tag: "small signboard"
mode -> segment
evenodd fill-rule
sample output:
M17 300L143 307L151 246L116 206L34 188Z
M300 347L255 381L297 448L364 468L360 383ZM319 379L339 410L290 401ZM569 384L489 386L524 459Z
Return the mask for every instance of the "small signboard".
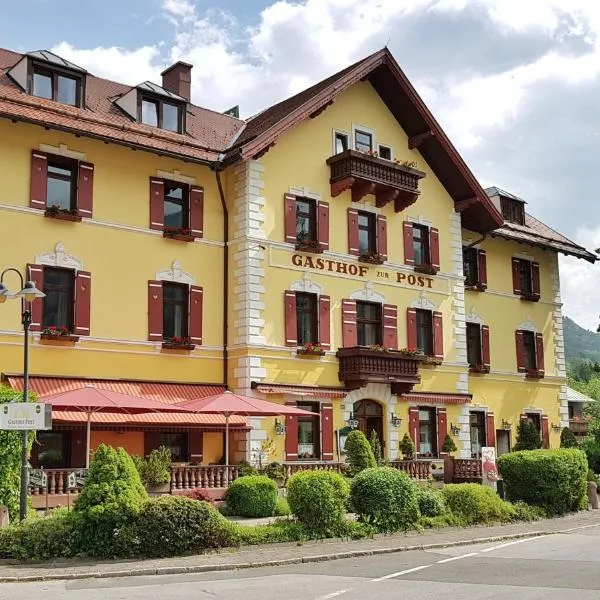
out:
M498 473L496 463L496 449L493 447L482 447L482 480L483 485L486 485L495 489L498 478Z
M50 404L36 403L15 403L0 404L0 430L48 430L52 429L52 408Z
M75 487L82 488L88 475L88 470L86 469L80 469L78 470L73 472L72 475L74 475L75 481Z
M47 476L45 472L41 469L30 469L29 474L29 487L34 488L47 488Z

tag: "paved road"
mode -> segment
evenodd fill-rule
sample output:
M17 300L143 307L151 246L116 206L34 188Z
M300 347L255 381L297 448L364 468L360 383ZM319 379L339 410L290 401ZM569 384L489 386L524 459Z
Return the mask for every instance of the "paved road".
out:
M10 600L28 600L45 597L54 600L177 600L183 599L274 600L359 600L370 598L381 600L411 599L426 600L449 596L454 600L503 600L514 597L524 600L598 600L600 593L600 527L577 530L568 534L557 534L502 543L466 546L433 551L401 553L302 565L232 572L87 580L64 582L0 584L0 598Z

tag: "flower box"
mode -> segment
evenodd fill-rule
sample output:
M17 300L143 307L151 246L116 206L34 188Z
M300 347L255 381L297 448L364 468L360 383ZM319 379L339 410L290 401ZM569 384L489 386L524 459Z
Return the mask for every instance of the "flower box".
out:
M522 293L520 297L522 299L521 300L533 302L538 302L540 299L540 294L534 293Z
M307 344L297 349L297 355L304 356L321 356L325 355L325 350L320 346L316 344Z
M358 261L364 263L379 265L384 264L385 258L381 254L377 253L370 253L366 254L363 254L358 257Z
M415 265L414 270L416 272L429 275L434 275L438 273L439 269L438 267L434 267L433 265L429 264L424 264L420 265Z
M194 237L189 228L165 228L163 231L163 238L173 239L175 240L187 242L194 242Z
M469 370L470 373L481 374L488 374L490 371L490 367L486 365L481 364L478 364L474 365L470 365Z
M422 359L422 364L432 366L438 366L442 364L443 363L443 359L437 357L429 356L425 356L423 360Z
M40 336L40 342L49 344L62 345L72 345L79 341L79 336L73 335L70 333L48 333L42 332Z
M77 210L63 209L55 205L45 209L44 214L45 217L74 222L79 222L83 219L77 212Z
M465 283L465 289L473 291L482 292L486 291L487 287L487 285L482 283L477 282L475 283Z
M169 350L176 350L191 351L195 349L195 344L190 343L189 338L174 337L168 340L164 340L162 344L162 349Z
M312 240L299 241L296 243L295 250L301 252L320 254L323 253L323 249L321 245L318 241Z

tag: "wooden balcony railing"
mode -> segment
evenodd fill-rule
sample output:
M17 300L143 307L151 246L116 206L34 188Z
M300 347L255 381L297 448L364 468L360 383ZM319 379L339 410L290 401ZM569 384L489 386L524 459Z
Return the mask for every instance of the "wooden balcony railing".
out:
M393 200L395 212L399 212L415 202L420 192L418 186L419 180L425 176L423 172L398 162L383 159L351 149L345 151L330 157L326 161L331 170L330 177L332 198L347 190L352 190L352 201L359 202L366 194L374 194L376 198L376 206L381 207Z
M350 348L340 348L336 355L339 361L339 378L349 390L357 389L366 385L370 382L392 384L392 393L406 393L412 390L413 386L420 382L419 365L422 359L418 357L411 356L395 351L380 352L366 347L354 347Z
M239 470L237 466L212 465L200 466L185 465L179 466L171 466L171 491L178 490L188 490L198 488L226 488L234 480L239 476Z
M65 495L69 494L77 494L79 490L77 487L70 489L68 484L69 474L82 469L70 468L72 469L43 469L43 472L47 475L47 492L49 496ZM46 490L42 487L31 487L30 492L31 496L46 495Z
M428 480L432 474L432 462L423 460L398 460L392 462L392 466L397 469L406 472L412 479L421 480Z
M582 417L578 418L573 418L569 420L569 427L573 433L577 436L586 436L588 433L589 425L589 421Z
M482 482L482 469L481 460L477 459L457 459L450 456L446 456L444 462L444 483L450 483L473 482Z

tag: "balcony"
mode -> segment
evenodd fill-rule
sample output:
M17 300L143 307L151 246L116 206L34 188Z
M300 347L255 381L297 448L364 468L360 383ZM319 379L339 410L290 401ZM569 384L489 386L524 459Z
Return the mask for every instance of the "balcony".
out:
M380 208L393 201L395 212L400 212L415 202L419 195L419 180L425 176L424 172L398 162L383 159L353 150L346 150L327 159L327 163L330 167L331 196L335 197L347 190L351 190L353 202L359 202L365 195L372 194L376 196L376 206Z
M339 361L339 378L350 391L365 386L370 382L379 383L388 383L392 385L392 392L397 394L410 392L415 384L420 383L419 366L424 357L407 355L401 352L392 350L382 351L374 350L367 347L353 347L349 348L340 348L336 355Z
M580 437L587 436L589 424L588 420L582 417L577 418L571 418L569 421L569 427L575 436Z

